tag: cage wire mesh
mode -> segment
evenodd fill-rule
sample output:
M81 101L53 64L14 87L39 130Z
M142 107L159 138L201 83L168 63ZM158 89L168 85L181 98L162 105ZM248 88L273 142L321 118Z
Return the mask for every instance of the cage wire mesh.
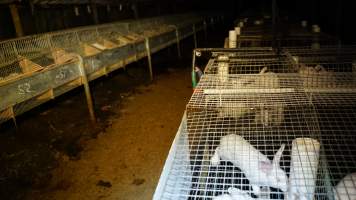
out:
M297 71L286 73L258 73L262 67L257 66L255 70L248 69L248 73L226 73L222 75L215 73L207 73L202 76L187 106L186 117L182 122L183 127L177 134L177 141L174 145L173 162L168 171L168 181L159 199L281 199L323 199L327 200L356 198L356 106L356 77L351 70L341 70L330 73L308 74L304 76ZM334 69L344 68L345 63L325 62L323 63L298 63L305 65L321 64ZM231 67L235 61L224 59ZM335 84L327 83L333 81L330 76L334 77ZM305 84L311 80L315 84ZM215 64L215 68L224 67Z
M324 46L323 48L317 49L313 49L309 47L292 47L284 48L285 52L289 53L290 55L295 57L298 61L302 63L319 62L351 62L355 60L356 54L356 50L355 46Z
M257 51L251 52L250 50L246 52L232 53L213 53L214 57L211 58L205 68L205 74L219 74L225 76L221 73L232 74L257 74L261 72L263 68L267 68L268 72L283 73L287 73L296 72L296 69L291 60L286 56L276 52L272 51Z
M315 49L317 49L321 47L319 46L324 46L337 45L338 41L335 39L328 36L318 35L309 35L305 36L277 36L275 40L276 40L276 45L282 47L305 46L310 46ZM273 46L273 36L259 35L241 35L237 41L239 47L264 47Z
M273 29L271 23L264 23L259 25L253 24L255 25L248 24L241 27L241 35L238 37L237 44L238 47L264 47L273 46L274 41L276 46L283 47L308 46L319 50L320 46L335 45L339 44L337 38L331 36L324 33L313 33L304 28L299 27L284 23L280 24L283 28L283 32L275 35L273 33ZM264 22L259 20L255 20L258 22Z
M76 64L66 65L77 60L74 53L83 57L85 70L88 74L94 72L105 65L109 65L116 60L113 52L105 51L129 44L135 45L142 42L146 37L152 37L170 31L174 30L173 25L183 24L191 26L196 22L202 20L201 16L193 15L176 15L174 16L167 16L165 20L162 17L105 24L104 25L83 27L30 36L24 37L17 39L0 42L0 87L6 87L2 92L6 94L10 91L12 96L1 102L0 107L0 124L52 98L54 94L53 90L59 94L65 92L64 87L74 87L81 83L77 79L80 75ZM51 67L52 72L48 75L53 77L46 77L48 70L42 70ZM103 62L99 59L112 59L112 62ZM41 81L45 81L45 87L42 87ZM123 51L129 51L131 47L123 49ZM97 56L104 51L106 52L101 56ZM40 80L34 80L35 75ZM133 58L126 58L132 62ZM52 82L47 81L53 78ZM7 87L13 87L8 90ZM137 50L133 53L137 54Z

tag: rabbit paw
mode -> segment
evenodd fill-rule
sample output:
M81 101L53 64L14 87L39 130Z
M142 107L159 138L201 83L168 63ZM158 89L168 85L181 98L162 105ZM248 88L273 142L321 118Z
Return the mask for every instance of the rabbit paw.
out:
M218 147L215 151L214 155L212 156L210 160L211 164L211 165L215 166L219 165L220 162L219 149Z

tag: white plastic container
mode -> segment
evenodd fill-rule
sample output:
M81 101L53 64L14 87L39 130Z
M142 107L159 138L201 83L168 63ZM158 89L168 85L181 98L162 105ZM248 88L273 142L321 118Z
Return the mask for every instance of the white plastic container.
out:
M301 21L301 26L304 28L306 28L308 23L306 22L308 21L305 20Z
M320 43L318 42L313 42L311 46L311 49L320 49Z
M292 141L291 161L291 165L289 181L288 200L306 199L310 200L314 199L314 193L316 185L317 175L318 166L319 162L320 144L317 140L309 138L297 138Z
M299 64L299 57L297 56L292 56L292 59L296 62L294 63Z
M229 69L229 57L224 55L220 55L222 56L218 56L218 75L219 79L221 82L225 82L228 81Z
M235 30L230 30L229 33L229 48L236 48L237 35L236 34Z
M320 33L320 27L317 25L312 25L312 32L315 33Z
M237 36L239 36L241 33L241 28L239 27L235 27L235 31Z
M254 25L260 25L261 23L261 21L259 20L255 20L254 23Z

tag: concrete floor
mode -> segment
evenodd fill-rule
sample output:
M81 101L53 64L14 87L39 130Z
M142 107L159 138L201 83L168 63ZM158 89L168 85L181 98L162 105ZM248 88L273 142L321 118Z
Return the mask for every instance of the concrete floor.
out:
M121 107L114 108L121 116L114 115L109 119L111 126L103 133L99 134L97 139L86 141L79 160L72 160L62 157L58 168L54 170L50 185L44 189L33 190L27 195L27 199L88 199L108 199L128 200L139 199L152 199L153 194L170 147L179 125L187 103L192 93L189 67L188 69L176 68L167 73L156 76L154 83L147 86L140 86L137 90L136 94L126 97Z

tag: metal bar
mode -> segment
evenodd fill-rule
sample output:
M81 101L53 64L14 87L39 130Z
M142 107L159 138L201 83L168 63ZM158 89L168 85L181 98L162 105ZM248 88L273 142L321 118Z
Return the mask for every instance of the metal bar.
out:
M150 79L152 82L153 78L152 64L151 57L151 51L149 43L149 38L145 38L145 45L147 54L148 68L149 66Z
M96 119L95 114L93 102L88 80L87 76L83 62L83 58L79 55L76 55L79 61L78 65L80 73L81 73L82 78L82 82L84 86L86 98L88 106L89 113L90 115L90 119L94 124L96 123Z
M269 93L273 94L278 93L290 93L295 92L295 89L293 88L286 88L270 89L272 88L264 89L254 88L244 89L240 88L238 89L204 89L204 94L209 95L229 94L252 94Z
M195 68L196 52L197 52L196 49L193 51L192 66L192 73L191 71L192 75L191 73L192 79L192 85L193 89L197 86L196 77Z
M205 19L203 23L204 23L203 27L204 25L203 29L204 27L204 34L206 43L208 40L207 26L207 23Z
M175 27L176 39L177 51L178 57L181 58L181 53L180 44L179 31L176 25Z

